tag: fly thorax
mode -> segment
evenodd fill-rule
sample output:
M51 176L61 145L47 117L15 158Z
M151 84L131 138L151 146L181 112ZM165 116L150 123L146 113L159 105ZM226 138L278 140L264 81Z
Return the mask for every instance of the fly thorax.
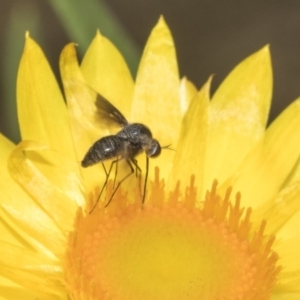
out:
M132 123L134 124L129 124L124 127L117 135L122 138L126 139L133 143L144 144L148 143L146 142L152 139L152 134L149 128L146 126L142 124L138 123Z

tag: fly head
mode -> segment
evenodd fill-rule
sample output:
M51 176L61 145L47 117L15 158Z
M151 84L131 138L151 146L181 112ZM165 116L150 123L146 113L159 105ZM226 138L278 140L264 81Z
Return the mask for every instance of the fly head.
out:
M161 151L161 147L159 143L156 139L152 139L150 143L148 143L146 148L145 149L146 154L149 158L150 157L154 158L160 155Z

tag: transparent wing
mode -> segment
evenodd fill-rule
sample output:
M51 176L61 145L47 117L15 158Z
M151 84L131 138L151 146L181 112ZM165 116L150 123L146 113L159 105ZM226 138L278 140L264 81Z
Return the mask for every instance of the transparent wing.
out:
M95 103L97 108L96 117L100 119L102 122L105 121L109 123L114 123L118 125L123 127L128 124L128 122L121 112L112 104L101 95L97 93L96 103Z

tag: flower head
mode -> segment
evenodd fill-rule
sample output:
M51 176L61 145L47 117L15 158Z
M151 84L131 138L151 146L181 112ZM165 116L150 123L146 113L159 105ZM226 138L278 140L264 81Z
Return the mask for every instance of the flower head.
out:
M74 45L69 43L62 51L60 65L66 104L50 68L39 46L27 34L25 48L20 65L17 88L18 114L22 137L21 143L15 145L0 135L1 208L0 213L1 242L0 253L0 274L1 296L7 299L194 299L224 299L238 300L295 299L300 296L299 233L300 207L299 157L300 119L299 99L295 101L266 129L271 98L272 76L269 49L265 47L247 58L232 71L211 98L209 93L211 77L199 91L185 78L179 79L175 49L169 29L161 18L151 33L143 54L135 83L122 57L113 45L98 32L79 66ZM147 125L163 147L161 155L150 161L148 183L145 179L144 154L136 157L134 174L122 181L128 173L128 164L120 159L107 179L111 161L105 162L105 172L101 163L83 169L80 163L90 146L101 137L115 134L119 131L99 117L95 103L98 93L107 99L130 121ZM145 204L142 200L143 183L147 183Z

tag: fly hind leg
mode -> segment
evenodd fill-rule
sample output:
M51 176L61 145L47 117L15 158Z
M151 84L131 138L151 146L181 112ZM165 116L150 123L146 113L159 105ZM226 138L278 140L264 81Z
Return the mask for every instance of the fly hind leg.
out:
M118 159L117 159L113 161L112 162L108 171L107 171L103 162L101 162L102 165L106 176L105 181L100 192L96 202L93 207L89 213L91 214L97 205L105 188L107 185L111 172L113 168L114 164L116 164L116 169L114 181L113 188L115 185L115 184L117 173L117 165ZM113 194L113 196L115 192L114 190ZM107 206L106 204L105 208ZM109 203L111 200L110 198L110 200Z

